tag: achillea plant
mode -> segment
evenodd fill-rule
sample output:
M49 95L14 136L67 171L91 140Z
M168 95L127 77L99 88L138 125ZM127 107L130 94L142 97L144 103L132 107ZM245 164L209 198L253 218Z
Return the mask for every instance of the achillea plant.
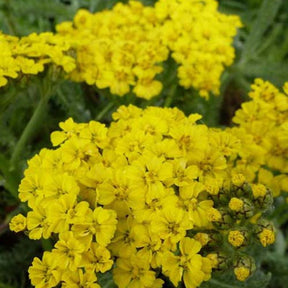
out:
M186 117L179 109L149 107L144 110L131 105L120 107L113 115L114 120L109 127L95 121L77 124L71 118L59 124L63 131L52 132L51 139L55 149L44 149L30 160L19 188L19 199L30 207L26 217L18 215L12 219L10 226L15 232L25 230L30 239L53 238L54 247L51 252L45 251L41 260L36 256L28 272L32 283L35 287L47 288L59 285L63 287L99 287L96 278L112 269L114 281L118 287L160 287L169 280L176 288L180 282L186 287L193 288L210 279L213 270L223 273L232 270L239 281L245 281L256 269L254 258L248 253L252 245L265 246L272 244L275 239L275 228L262 215L272 204L272 193L263 186L260 195L257 187L249 184L243 175L234 172L229 164L231 159L235 159L239 145L238 139L229 132L209 128L205 125L195 123L202 117L196 113ZM263 197L268 201L260 201Z

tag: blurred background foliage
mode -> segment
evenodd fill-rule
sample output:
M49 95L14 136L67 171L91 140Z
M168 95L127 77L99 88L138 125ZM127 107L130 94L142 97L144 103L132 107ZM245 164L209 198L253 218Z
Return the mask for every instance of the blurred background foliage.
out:
M26 165L26 161L43 147L50 147L49 138L50 132L58 128L58 122L70 117L79 122L94 119L109 123L112 113L119 105L131 103L144 107L148 105L164 105L163 99L168 97L171 85L167 76L175 73L176 64L167 61L164 75L160 76L165 88L160 96L148 101L130 96L120 97L112 97L107 90L98 90L85 84L78 84L66 80L55 83L51 96L38 115L33 127L23 143L25 148L18 153L12 162L13 154L27 125L38 106L45 83L49 77L49 71L44 72L26 83L21 82L0 89L0 218L0 288L30 287L26 272L33 257L39 254L50 243L33 242L23 235L9 232L8 225L10 219L13 215L25 210L25 206L19 204L17 197L17 190ZM231 125L231 119L234 113L247 98L250 84L258 77L268 80L280 88L288 78L288 0L219 0L219 10L224 13L240 15L244 25L235 38L234 44L236 51L235 63L225 71L222 77L221 96L211 96L209 101L197 96L197 91L177 87L169 102L169 106L177 106L187 114L196 112L204 115L203 121L210 126L223 126ZM0 0L0 30L7 34L18 36L24 36L34 32L55 31L55 25L63 21L71 21L78 9L84 8L94 12L110 8L120 0L53 0L46 1L32 0ZM273 253L262 263L264 271L272 271L272 282L267 275L241 286L222 284L221 280L211 283L206 287L264 287L283 288L287 287L288 273L287 248L288 244L283 235L277 239L277 257ZM157 1L141 0L144 4L151 5ZM288 232L287 219L281 225ZM280 211L279 217L285 217L285 211Z

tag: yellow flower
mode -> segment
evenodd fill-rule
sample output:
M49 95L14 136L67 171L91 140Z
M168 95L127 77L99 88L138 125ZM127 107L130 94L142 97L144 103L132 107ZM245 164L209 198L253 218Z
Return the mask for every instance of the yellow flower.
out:
M84 250L85 252L85 247L81 242L76 239L71 231L66 231L62 233L60 233L59 239L55 245L55 249L52 250L52 253L56 260L58 266L62 267L63 270L68 269L71 271L76 271L79 266L80 268L80 266L82 259Z
M85 215L85 221L80 221L74 224L72 229L79 240L80 240L84 243L89 247L93 237L96 237L96 242L105 247L110 243L114 235L116 228L117 221L116 216L116 212L112 210L104 209L101 207L96 207L92 212L90 208Z
M113 269L113 277L115 282L119 288L125 288L140 287L138 288L152 287L156 278L156 273L150 269L149 258L142 256L144 255L139 256L139 254L135 254L128 258L119 258L116 262L116 268Z
M164 275L167 275L173 284L177 286L179 281L183 278L186 287L190 288L194 288L199 286L203 281L209 280L211 271L211 265L210 260L201 256L202 255L197 254L201 248L201 244L197 241L193 239L185 237L180 242L180 249L181 255L176 257L173 253L169 252L164 253L162 266Z
M43 255L42 260L42 261L38 258L36 257L33 259L32 266L30 266L28 271L29 273L29 277L31 280L32 285L33 285L37 288L48 288L57 286L57 285L60 281L61 273L58 267L57 259L56 259L54 254L46 251Z
M72 118L68 118L65 122L60 122L59 126L63 131L64 132L56 131L51 134L51 141L53 145L53 146L57 146L78 133L79 133L79 125L78 125L74 122Z
M274 243L275 241L275 232L269 229L265 228L264 228L260 234L258 236L262 245L265 247Z
M186 230L193 229L193 222L187 218L186 214L185 214L183 209L177 208L172 206L170 207L168 206L159 212L157 219L156 217L151 223L151 230L153 233L158 234L160 238L164 240L168 238L171 243L176 243L186 236Z
M208 234L207 233L203 233L199 232L194 236L194 239L198 241L202 246L202 247L206 245L207 245L210 240L210 238Z
M16 233L22 231L26 229L26 217L21 214L17 214L19 215L14 216L11 220L9 224L9 226L10 230L16 232Z
M240 187L245 183L245 179L246 180L244 175L240 173L236 174L233 174L232 177L232 183L237 186Z
M231 199L229 203L229 208L233 211L240 212L243 207L244 203L243 200L242 200L238 198L235 197L231 198Z
M252 184L252 189L253 195L255 198L262 197L264 197L267 193L266 187L264 185L260 184L254 184L253 186Z
M62 280L63 282L61 287L66 288L80 288L78 287L100 288L100 285L96 283L97 279L95 273L88 271L83 272L83 269L77 269L77 271L66 271L63 273Z
M250 275L250 270L248 268L244 267L237 267L235 268L234 269L234 273L237 279L237 280L241 281L245 281Z
M213 208L210 208L207 212L207 216L209 221L214 222L214 221L217 222L221 220L222 218L221 213L216 209L212 207Z
M235 231L230 231L228 235L228 239L229 243L235 247L239 247L242 246L245 240L245 238L242 232L238 230L233 230Z
M84 254L83 257L83 263L86 269L93 272L99 272L103 273L111 269L113 262L111 259L111 257L110 253L108 249L96 243L91 243L91 245L89 251Z
M32 206L33 210L28 212L27 215L27 228L29 232L29 238L32 239L39 239L42 237L47 240L51 235L52 232L51 221L48 216L47 218L47 212L45 208L45 201L39 200L41 201L37 200L35 202L35 206Z

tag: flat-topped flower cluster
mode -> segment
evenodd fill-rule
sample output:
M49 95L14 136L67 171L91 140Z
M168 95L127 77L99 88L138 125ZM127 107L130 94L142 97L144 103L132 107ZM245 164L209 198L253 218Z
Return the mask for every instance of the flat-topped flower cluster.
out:
M48 33L34 34L21 38L0 34L0 49L5 55L0 62L0 87L7 84L7 79L20 77L26 74L37 74L43 71L45 64L52 63L63 68L65 72L72 80L95 85L100 89L109 88L112 94L122 96L132 92L138 97L149 99L160 94L164 85L157 77L164 69L163 64L171 55L178 65L178 72L179 84L186 88L192 87L200 92L201 96L208 97L210 92L219 95L220 77L225 67L231 65L234 59L233 38L241 24L239 17L224 15L217 10L217 2L213 0L200 1L196 0L187 1L179 0L158 0L153 7L145 6L140 1L131 1L127 4L118 3L112 10L107 10L93 14L86 10L79 10L72 22L65 22L58 25L56 34ZM176 76L172 70L168 78L177 83Z
M232 128L232 133L240 139L243 147L238 151L240 156L236 164L238 172L244 174L247 180L264 184L272 190L275 197L280 195L281 191L288 192L288 81L283 85L283 92L278 89L269 82L261 79L256 79L254 84L251 86L252 90L249 94L251 101L243 103L241 108L236 113L233 120L237 127Z
M27 36L20 38L13 36L2 34L0 31L0 48L2 57L0 61L0 87L4 86L8 83L8 79L19 79L25 75L36 75L44 71L46 65L53 64L62 69L67 73L68 73L75 69L75 59L68 54L70 47L61 36L48 32L39 34L33 33Z
M62 130L51 133L51 140L56 149L44 149L30 160L19 188L19 197L22 202L27 202L30 209L26 217L19 215L12 219L10 226L13 231L25 230L31 239L52 238L55 244L51 252L44 252L42 259L34 258L29 274L33 285L38 288L54 287L60 283L64 287L98 287L96 276L113 268L114 282L120 287L162 287L164 274L176 287L183 280L185 287L194 288L210 278L213 268L222 271L233 268L237 279L244 282L255 270L254 260L244 250L255 242L265 247L275 241L274 227L261 217L261 213L271 207L272 196L270 190L258 185L249 185L243 175L232 171L231 166L238 152L239 140L229 132L209 128L205 125L195 123L202 117L196 113L186 117L179 109L150 107L143 110L132 105L120 107L113 115L113 120L109 127L95 121L77 124L71 118L59 124Z
M122 96L129 93L131 86L136 96L147 99L157 95L161 92L163 84L155 77L164 70L162 63L171 55L178 65L178 76L180 85L186 88L192 87L199 91L201 96L208 97L210 91L218 95L220 84L220 77L225 67L231 65L234 59L234 50L232 46L233 38L241 24L238 16L230 16L220 13L217 9L217 2L213 0L200 1L196 0L187 1L179 0L158 0L153 7L146 7L138 1L131 1L127 4L118 3L111 11L98 12L93 14L85 10L80 10L75 17L73 22L65 22L57 26L58 33L66 36L69 43L77 50L77 68L72 74L72 78L77 81L85 81L90 84L95 84L100 88L110 88L111 93Z

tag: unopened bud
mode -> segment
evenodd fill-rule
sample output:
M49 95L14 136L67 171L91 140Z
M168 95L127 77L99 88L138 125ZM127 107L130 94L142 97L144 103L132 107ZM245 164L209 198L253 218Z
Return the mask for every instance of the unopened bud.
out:
M245 281L256 269L255 260L247 255L238 259L238 260L234 266L234 273L238 281Z
M243 200L242 200L238 198L235 197L231 198L231 199L229 203L229 207L232 211L236 211L237 212L241 211L244 205L244 204Z
M272 223L264 219L259 219L257 223L254 228L261 245L265 247L274 243L275 241L275 229Z
M247 233L244 231L237 230L233 230L229 232L228 237L228 242L233 246L238 248L239 247L244 246L244 245L247 241Z
M240 187L244 185L242 184L244 184L246 180L244 175L240 173L232 175L232 184L236 186L236 187Z
M234 273L237 279L237 280L241 281L245 281L250 275L250 270L248 268L244 267L237 267L235 268L234 269Z
M270 209L273 203L273 196L272 191L264 186L265 188L265 194L262 195L264 196L260 196L256 197L253 203L255 203L255 206L261 210L265 210Z
M260 234L258 236L261 243L263 247L265 247L274 243L275 241L275 232L269 229L265 228L264 228Z
M213 225L219 229L229 229L234 222L235 222L232 218L228 210L229 209L224 208L220 208L216 211L218 211L221 217L214 221L213 220Z
M264 197L266 195L267 191L266 187L262 184L252 184L252 192L255 199L257 199L259 197Z
M241 219L243 218L247 219L252 217L254 214L254 206L250 200L246 198L242 198L243 204L243 205L242 209L238 212L236 212L237 218Z

